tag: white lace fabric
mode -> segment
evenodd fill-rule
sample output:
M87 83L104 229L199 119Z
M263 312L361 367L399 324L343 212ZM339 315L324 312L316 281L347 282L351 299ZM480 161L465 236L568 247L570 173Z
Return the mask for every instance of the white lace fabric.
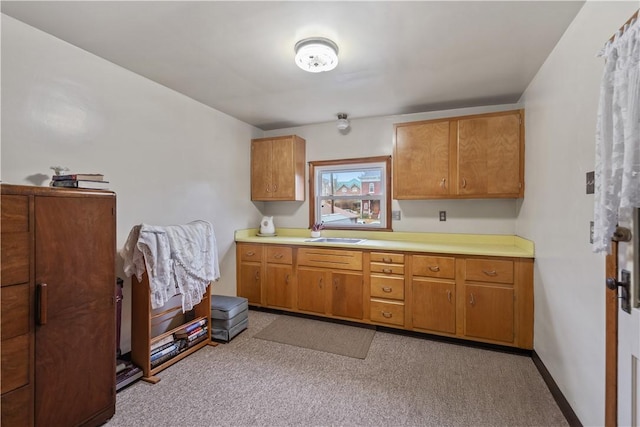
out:
M155 309L163 306L169 299L178 294L182 295L182 311L190 310L201 301L209 283L219 279L218 255L213 226L207 221L197 220L184 225L158 226L144 224L133 227L125 244L120 253L124 261L124 272L129 278L134 273L140 282L145 269L149 277L151 307Z
M594 252L609 252L611 239L618 223L624 221L629 221L634 207L640 207L640 23L637 19L628 25L624 31L619 31L612 42L608 42L600 54L607 60L601 83L596 134L596 152L594 214L594 242L592 247Z

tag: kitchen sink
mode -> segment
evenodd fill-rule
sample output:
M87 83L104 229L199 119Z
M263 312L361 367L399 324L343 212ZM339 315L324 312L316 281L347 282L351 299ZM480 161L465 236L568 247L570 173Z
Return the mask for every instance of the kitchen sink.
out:
M366 239L350 238L328 237L322 237L318 238L305 239L306 242L323 243L334 243L353 244L357 244L366 241Z

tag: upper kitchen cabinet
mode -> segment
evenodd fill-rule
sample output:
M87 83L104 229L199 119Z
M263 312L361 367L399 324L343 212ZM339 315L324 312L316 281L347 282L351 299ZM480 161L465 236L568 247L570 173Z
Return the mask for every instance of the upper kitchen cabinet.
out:
M399 124L395 125L393 185L393 195L395 199L444 199L467 198L521 198L524 194L524 109L503 112Z
M251 199L255 201L305 201L305 140L295 135L280 137L253 139L251 149Z

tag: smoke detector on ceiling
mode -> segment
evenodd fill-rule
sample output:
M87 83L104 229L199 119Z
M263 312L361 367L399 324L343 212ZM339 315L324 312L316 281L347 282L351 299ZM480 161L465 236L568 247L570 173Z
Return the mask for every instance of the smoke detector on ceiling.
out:
M349 128L350 124L349 120L347 118L347 114L345 113L338 113L337 116L338 116L337 127L340 131L345 130Z
M295 61L299 68L309 72L315 73L329 71L335 68L338 63L338 46L332 41L328 39L320 37L314 37L301 40L295 44Z

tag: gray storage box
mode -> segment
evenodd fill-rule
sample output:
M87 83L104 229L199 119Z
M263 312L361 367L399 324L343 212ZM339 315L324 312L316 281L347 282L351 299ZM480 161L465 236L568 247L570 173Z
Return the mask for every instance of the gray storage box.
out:
M218 295L211 295L211 320L212 318L211 330L212 338L217 340L228 341L248 327L248 299L240 297L233 297Z

